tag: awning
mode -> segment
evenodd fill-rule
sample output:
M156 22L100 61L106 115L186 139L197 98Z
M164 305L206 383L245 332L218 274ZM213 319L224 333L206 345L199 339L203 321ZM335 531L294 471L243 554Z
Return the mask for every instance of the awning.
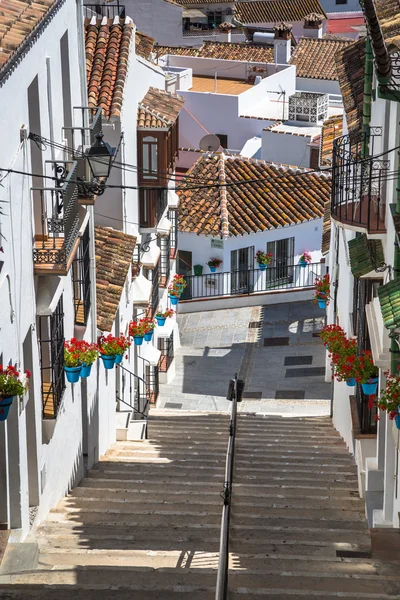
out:
M143 253L141 257L141 262L144 267L150 269L154 269L159 259L161 252L155 240L151 240L149 250Z
M39 316L49 316L54 313L64 289L63 281L61 277L47 276L38 276L37 289L36 314Z
M167 198L168 206L169 209L177 209L179 205L179 197L177 193L173 190L168 190Z
M161 355L161 352L150 343L144 343L139 348L139 356L145 360L145 361L149 361L151 366L157 366Z
M145 277L141 274L132 281L130 293L130 301L135 305L143 305L147 306L149 303L152 289L152 285L150 281Z
M157 227L157 234L162 237L168 237L172 228L172 224L170 220L165 217L163 217L159 223Z
M182 16L185 18L203 18L207 20L207 15L200 10L198 9L191 9L185 8L183 11Z

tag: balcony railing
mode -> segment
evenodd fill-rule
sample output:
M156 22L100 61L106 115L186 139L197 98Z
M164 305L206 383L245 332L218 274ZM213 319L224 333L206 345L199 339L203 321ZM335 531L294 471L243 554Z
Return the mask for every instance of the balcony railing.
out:
M228 272L212 273L199 276L185 275L187 285L180 300L199 299L229 296L233 296L292 289L310 288L314 286L315 278L324 275L326 271L325 265L321 263L312 263L303 267L299 265L287 264L274 267L269 267L264 271L257 268Z
M366 230L370 233L386 233L385 221L386 205L383 194L385 181L387 177L390 165L390 161L374 158L374 145L376 145L376 136L363 133L355 139L348 135L341 137L334 141L333 154L332 187L331 210L332 217L344 224L352 227L356 230Z
M125 5L120 5L118 1L116 4L103 4L85 3L83 6L84 17L90 19L94 16L101 18L106 17L109 19L113 19L117 16L124 18L125 16Z
M55 188L32 188L36 221L40 219L39 230L36 228L35 242L33 253L34 268L36 274L53 272L55 274L65 275L68 271L74 257L78 244L79 218L78 187L76 176L76 161L71 167L61 187Z

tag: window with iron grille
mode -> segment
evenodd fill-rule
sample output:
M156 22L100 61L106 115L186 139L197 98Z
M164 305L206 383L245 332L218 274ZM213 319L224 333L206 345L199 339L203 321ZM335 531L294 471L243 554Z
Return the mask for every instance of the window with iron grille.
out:
M77 254L77 258L73 261L72 275L75 311L75 324L80 325L86 325L88 318L91 304L90 285L90 247L89 226L87 226L80 242Z
M171 259L175 258L177 250L178 244L178 210L169 210L168 215L168 220L172 223L172 227L170 235L170 257Z
M149 270L149 274L151 274L152 289L151 302L151 307L152 317L155 317L158 308L159 302L159 293L160 275L160 271L159 266L160 262L159 260L153 270Z
M158 341L158 349L162 352L159 360L159 372L167 372L168 369L174 357L174 352L173 331L169 338L160 338Z
M49 316L40 316L38 319L38 330L41 376L42 409L43 419L53 419L57 417L58 412L62 399L65 388L64 365L64 323L63 300L62 295L53 314Z
M160 248L160 281L159 283L160 287L166 287L169 279L170 271L170 236L166 237L159 237L157 242Z
M159 393L159 371L158 366L154 366L146 365L145 370L146 394L149 399L151 404L155 404L157 400Z

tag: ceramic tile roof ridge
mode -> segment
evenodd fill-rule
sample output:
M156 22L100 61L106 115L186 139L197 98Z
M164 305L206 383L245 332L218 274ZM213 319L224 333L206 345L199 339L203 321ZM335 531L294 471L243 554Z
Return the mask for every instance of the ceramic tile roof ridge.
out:
M289 135L303 137L308 137L312 139L314 139L313 135L309 132L310 133L305 133L292 131L278 130L277 130L273 128L272 129L268 129L271 133L278 134ZM279 125L274 126L278 128ZM264 131L266 130L265 128Z
M304 21L306 16L317 14L322 16L323 20L327 19L327 15L318 0L236 0L234 6L235 16L237 21L242 24L265 23L276 23L281 21L290 22L300 22Z
M280 120L276 122L263 129L263 131L271 131L274 127L278 126L284 122Z
M171 125L172 121L169 120L161 114L161 113L151 109L151 107L142 103L139 102L137 107L142 109L150 115L154 117L159 120L167 126Z
M238 155L245 160L251 163L264 165L269 166L273 166L279 169L295 171L296 172L315 174L326 177L331 177L330 169L326 169L316 170L312 168L308 167L301 167L297 165L291 165L283 163L279 163L272 161L266 161L261 159L242 157L242 155ZM230 157L229 155L225 155L225 160L237 160L237 157Z
M148 129L160 128L165 127L170 127L177 119L184 103L184 99L180 95L156 88L150 87L141 102L138 103L137 118L137 127Z
M225 154L221 153L218 163L218 180L221 187L219 188L220 198L221 231L221 235L223 239L227 239L229 236L229 215L228 210L227 191L224 185L226 183L225 164Z
M363 0L363 8L364 14L375 59L375 66L378 77L389 78L392 72L392 64L380 23L376 13L375 5L373 0Z
M149 61L151 60L151 56L150 56L153 51L155 41L153 37L136 30L135 33L135 51L136 55Z
M310 38L302 36L298 41L298 44L289 60L289 64L296 66L296 76L305 78L329 80L336 81L338 78L335 57L337 52L350 45L352 41L323 38Z

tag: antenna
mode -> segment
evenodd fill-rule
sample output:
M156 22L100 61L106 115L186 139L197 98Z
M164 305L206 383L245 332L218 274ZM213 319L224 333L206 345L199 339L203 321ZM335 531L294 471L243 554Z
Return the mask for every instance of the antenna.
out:
M199 146L201 150L206 151L217 151L221 144L220 141L219 137L213 134L208 134L203 137L200 141Z

